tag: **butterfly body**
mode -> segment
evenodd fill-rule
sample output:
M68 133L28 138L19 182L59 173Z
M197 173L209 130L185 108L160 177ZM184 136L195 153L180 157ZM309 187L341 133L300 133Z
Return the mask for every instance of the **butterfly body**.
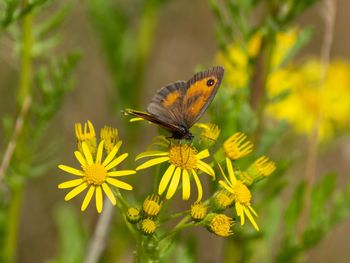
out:
M193 136L190 131L190 129L194 124L203 114L213 99L215 95L223 77L224 70L222 67L218 66L195 74L189 81L177 81L166 86L157 91L147 108L147 112L138 111L126 108L125 113L136 116L156 124L171 132L174 139L181 139L192 140Z

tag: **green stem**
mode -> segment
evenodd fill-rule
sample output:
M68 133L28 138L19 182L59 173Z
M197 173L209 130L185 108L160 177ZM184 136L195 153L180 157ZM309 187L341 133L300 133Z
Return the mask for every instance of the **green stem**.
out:
M20 215L23 193L23 184L15 186L12 190L11 202L9 208L7 222L8 220L7 226L6 237L5 241L4 256L5 262L16 262L16 252L18 237L18 230Z
M31 13L29 13L23 18L22 27L21 51L20 64L19 89L17 98L19 105L22 105L27 97L30 96L32 84L32 47L33 45L32 28L33 17ZM7 230L5 240L5 262L16 262L15 258L18 238L18 234L20 214L21 207L23 194L24 184L24 180L18 184L12 187L12 193L11 200L9 205ZM23 2L23 8L25 8L29 1L25 0Z
M21 74L20 76L19 85L18 100L21 105L25 98L31 93L32 75L32 52L33 40L32 31L33 17L31 13L29 13L23 18L22 28L22 32L21 55L21 65L20 70ZM23 0L23 9L27 4L28 0Z

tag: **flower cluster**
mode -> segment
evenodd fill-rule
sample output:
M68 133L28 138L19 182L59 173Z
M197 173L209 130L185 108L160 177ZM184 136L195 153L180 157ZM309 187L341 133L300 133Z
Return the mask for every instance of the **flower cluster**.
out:
M157 198L151 196L149 201L146 200L143 206L144 215L151 218L158 214L161 204L159 200L160 196L170 200L177 191L181 190L183 200L188 200L191 195L191 180L195 183L197 190L196 202L191 205L190 216L195 223L206 226L208 230L220 236L225 237L233 234L233 218L222 213L234 206L233 215L240 218L241 225L245 224L245 217L249 220L255 229L260 230L254 218L258 215L251 205L252 195L248 187L271 174L276 168L275 164L265 156L260 157L244 170L240 169L237 165L234 170L232 162L249 155L253 150L253 145L244 133L237 132L225 140L214 154L210 154L210 149L217 149L217 147L212 147L219 139L220 129L214 124L207 123L195 125L200 129L200 133L195 136L200 143L196 145L196 139L192 142L181 141L158 137L154 144L146 151L141 153L136 157L136 161L148 158L135 169L139 171L155 166L161 166L157 169L161 175L158 186ZM207 201L202 201L204 194L202 183L202 175L208 174L214 181L222 176L224 180L218 180L220 187ZM227 177L221 166L215 164L222 161L226 163ZM203 141L207 141L208 148L203 149ZM222 159L213 159L214 156L223 156ZM210 160L205 163L204 159Z
M78 177L78 179L67 181L58 185L59 189L74 188L66 194L65 199L67 201L71 199L88 188L80 210L85 211L95 193L96 208L99 214L103 208L103 192L114 206L117 201L113 192L110 186L127 190L132 190L132 186L118 179L120 177L137 173L133 170L117 170L116 167L127 158L128 154L126 153L118 155L122 142L116 139L117 130L110 127L106 127L101 130L101 140L97 146L96 141L96 135L94 127L90 121L84 124L84 130L79 122L75 126L75 130L78 143L78 149L73 153L80 165L81 170L65 165L57 166L64 171Z
M298 134L310 134L317 123L319 127L319 139L324 140L333 136L336 130L343 129L349 127L350 111L350 63L342 60L334 60L330 62L327 72L322 73L322 62L316 59L309 59L299 64L292 63L288 60L293 54L300 44L303 32L297 28L293 28L288 30L277 33L275 44L271 53L271 69L267 77L266 84L266 90L269 103L268 104L266 110L270 117L275 119L288 121ZM249 80L251 80L253 60L261 48L261 44L263 35L258 31L249 39L247 46L237 43L230 45L226 51L218 54L217 58L217 62L225 66L226 76L224 80L224 86L235 89L246 88L250 86Z
M162 207L162 201L160 196L156 195L149 195L144 201L141 209L133 207L128 208L127 215L128 220L131 224L135 224L140 231L145 235L149 235L153 234L156 230L158 225L157 221L157 217Z

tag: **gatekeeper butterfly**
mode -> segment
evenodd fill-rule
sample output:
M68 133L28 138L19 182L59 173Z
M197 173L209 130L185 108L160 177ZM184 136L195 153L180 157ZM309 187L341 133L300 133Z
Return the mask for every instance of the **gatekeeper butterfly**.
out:
M131 109L126 109L124 113L136 116L156 124L169 131L172 133L172 138L181 139L192 140L193 136L190 131L190 129L198 120L203 114L213 99L219 87L223 77L224 71L224 67L218 66L197 73L187 81L177 81L159 89L147 107L147 112L144 112Z

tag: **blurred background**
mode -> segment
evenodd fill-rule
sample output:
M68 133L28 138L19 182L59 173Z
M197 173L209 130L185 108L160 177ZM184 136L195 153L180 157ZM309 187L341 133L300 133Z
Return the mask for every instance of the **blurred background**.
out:
M54 142L55 151L53 164L63 163L74 166L73 152L76 147L75 143L74 124L88 120L92 121L97 129L107 124L116 127L122 127L124 117L115 105L125 105L115 92L113 74L110 69L97 23L92 16L94 5L85 1L75 1L70 5L70 9L58 31L50 34L59 34L62 41L59 46L54 49L53 56L77 49L81 57L73 74L74 88L66 94L59 109L54 115L39 144L44 145ZM175 80L188 79L199 65L205 68L212 66L219 49L216 39L216 20L207 2L199 0L188 1L182 0L168 0L159 5L154 23L154 34L149 47L149 56L145 57L145 69L140 78L141 93L139 105L128 105L132 108L145 109L154 92L164 85ZM17 262L47 262L58 255L59 240L57 208L64 203L64 192L56 188L67 177L53 165L42 176L28 180L23 195L23 202L20 209L20 223L17 246L18 250ZM15 57L11 38L4 32L0 37L0 78L1 82L0 111L1 117L6 116L14 117L18 112L16 106L16 91L19 81L19 61ZM348 262L349 256L350 217L339 224L314 248L307 253L304 262ZM318 170L336 171L339 175L339 187L348 180L350 157L350 136L334 137L331 147L324 152L322 148L318 162ZM300 16L293 24L301 26L312 26L314 34L310 41L297 56L296 61L308 56L319 56L323 35L324 25L319 4L315 4ZM349 38L348 33L350 1L338 0L331 57L350 60ZM221 262L223 238L208 234L204 229L196 229L195 234L200 237L199 262ZM91 205L83 215L80 211L81 195L70 204L80 218L80 229L88 236L92 234L97 218L96 212ZM136 26L139 16L137 1L119 1L128 6L126 10L130 13L130 26ZM143 139L135 147L134 152L140 152L156 132L156 128L148 125L142 132ZM133 246L131 239L119 251L118 262L131 262ZM65 1L54 1L52 5L45 10L38 20L50 17L55 11L63 6ZM119 246L126 230L114 233L109 242ZM134 186L148 184L150 179L143 175L134 180ZM301 165L293 168L293 174L303 171L305 167ZM8 140L1 139L0 144L2 151L7 147ZM289 199L291 194L287 190L281 198ZM5 131L0 129L0 138L7 138ZM122 139L128 131L123 129L119 131ZM296 147L305 148L302 142ZM140 196L148 194L141 191ZM39 68L39 63L32 66ZM118 32L116 28L116 40Z

